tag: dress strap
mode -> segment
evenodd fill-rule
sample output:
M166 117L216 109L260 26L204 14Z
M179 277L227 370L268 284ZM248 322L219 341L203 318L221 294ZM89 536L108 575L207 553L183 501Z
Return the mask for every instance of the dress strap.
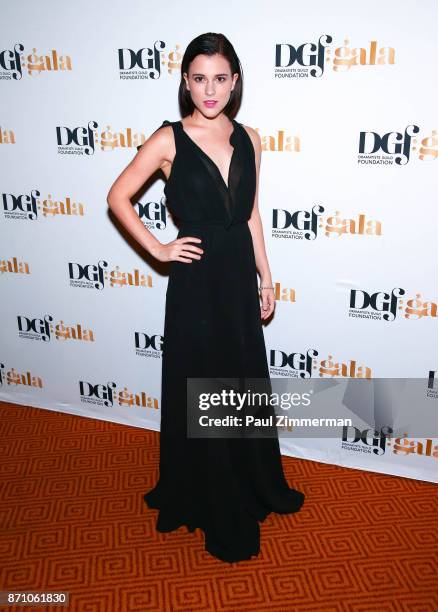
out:
M164 120L160 126L154 131L156 131L162 127L168 125L173 125L171 124L173 123L168 120Z

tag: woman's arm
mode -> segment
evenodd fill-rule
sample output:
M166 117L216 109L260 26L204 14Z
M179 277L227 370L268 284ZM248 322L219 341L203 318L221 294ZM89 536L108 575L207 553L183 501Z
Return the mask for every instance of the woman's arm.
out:
M202 241L196 237L185 237L174 240L164 245L145 227L131 204L131 199L157 169L171 165L176 152L172 126L164 126L154 132L141 147L133 159L113 183L107 195L107 203L122 224L140 245L160 261L170 261L175 260L187 263L192 263L193 259L199 259L204 250L189 243Z
M139 150L133 159L113 183L107 196L107 203L119 220L132 236L138 241L140 245L153 255L156 250L162 246L158 240L143 224L133 207L130 198L137 193L152 174L168 162L167 157L171 148L172 134L168 130L172 130L171 126L167 126L153 133Z
M262 149L260 136L253 128L246 128L250 136L254 146L256 165L256 192L251 216L248 221L248 225L251 232L254 248L257 269L260 277L260 283L261 287L272 287L272 278L266 252L262 222L260 216L258 203L259 181ZM273 289L261 289L260 292L262 303L261 307L262 309L261 318L266 319L271 315L275 307L275 295Z

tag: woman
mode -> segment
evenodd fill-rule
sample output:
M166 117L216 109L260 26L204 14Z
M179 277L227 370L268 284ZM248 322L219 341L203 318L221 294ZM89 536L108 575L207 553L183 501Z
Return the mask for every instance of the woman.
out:
M179 99L183 120L163 123L139 149L137 155L114 183L108 195L109 206L139 243L159 261L170 262L170 273L166 296L162 368L160 447L160 477L155 487L143 496L148 506L159 510L156 528L163 533L185 525L190 532L200 526L205 535L205 549L220 560L231 562L249 559L260 551L259 523L271 512L288 513L299 511L305 495L289 487L284 477L277 433L263 439L243 433L234 437L224 434L214 437L188 435L187 425L196 415L188 409L189 385L194 377L205 381L238 380L240 390L248 379L270 380L261 321L273 314L275 300L258 207L258 182L261 154L261 141L257 131L234 120L242 95L242 76L240 64L232 45L223 34L208 33L197 37L188 45L182 61ZM159 167L168 179L164 190L169 209L179 221L179 231L176 239L164 245L144 226L128 201ZM261 287L257 288L257 270Z

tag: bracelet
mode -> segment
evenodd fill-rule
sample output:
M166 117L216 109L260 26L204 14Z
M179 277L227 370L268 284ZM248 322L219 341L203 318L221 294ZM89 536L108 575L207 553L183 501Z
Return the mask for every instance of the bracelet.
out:
M273 285L272 287L268 286L260 286L259 288L260 290L265 289L274 289Z

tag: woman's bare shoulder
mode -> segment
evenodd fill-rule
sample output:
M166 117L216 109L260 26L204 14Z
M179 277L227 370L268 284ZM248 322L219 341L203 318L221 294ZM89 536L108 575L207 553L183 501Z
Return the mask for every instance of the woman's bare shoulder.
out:
M142 144L137 146L138 151L147 144L151 144L157 146L161 148L163 147L172 149L174 141L172 124L163 122L163 124L153 130L150 134L146 141Z
M136 158L138 163L142 164L152 159L166 174L165 170L172 164L176 153L176 147L172 124L163 124L151 132L149 136L144 143L136 147L137 151Z

